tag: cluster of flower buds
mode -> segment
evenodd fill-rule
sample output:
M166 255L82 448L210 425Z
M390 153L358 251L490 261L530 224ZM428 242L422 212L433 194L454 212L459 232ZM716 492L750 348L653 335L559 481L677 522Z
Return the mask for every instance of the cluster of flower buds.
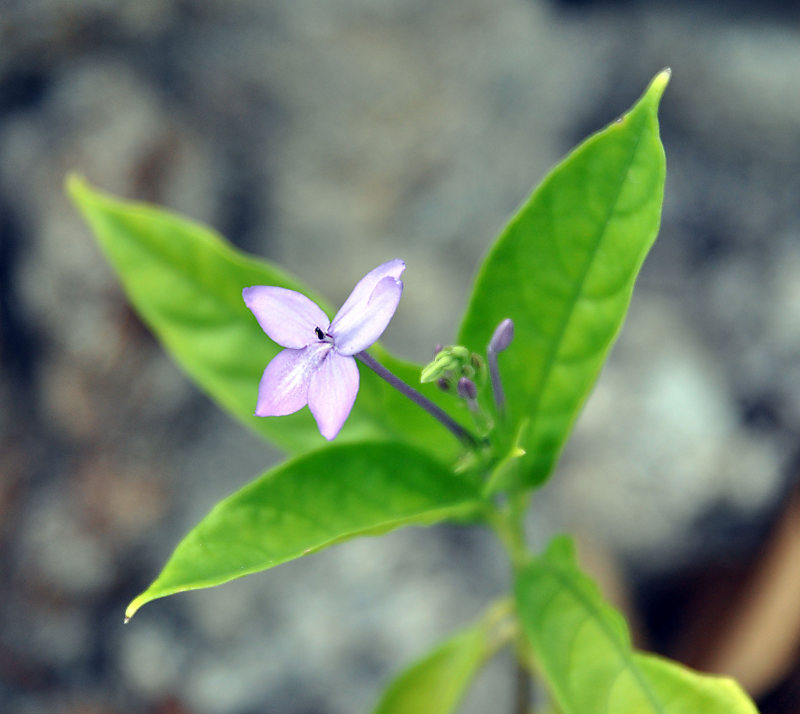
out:
M443 346L438 344L434 351L434 359L421 370L421 383L436 382L440 388L446 391L455 391L459 398L463 399L475 416L479 412L478 395L489 377L491 381L493 394L498 413L503 416L505 412L505 399L500 378L497 355L507 349L513 339L514 325L512 319L505 319L496 328L487 346L487 360L462 345Z
M472 406L475 402L479 389L485 383L487 375L485 362L479 354L470 352L466 347L458 345L448 346L437 345L433 361L424 367L421 373L421 383L436 382L442 390L455 390L460 397L466 400Z

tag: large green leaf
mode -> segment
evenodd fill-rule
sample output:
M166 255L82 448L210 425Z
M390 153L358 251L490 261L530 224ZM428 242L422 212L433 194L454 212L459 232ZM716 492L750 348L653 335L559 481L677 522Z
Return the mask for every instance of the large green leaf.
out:
M552 170L503 231L482 266L460 332L460 342L474 350L484 350L494 329L506 317L515 321L515 338L509 349L500 356L500 367L508 398L512 433L527 454L518 472L523 485L533 486L548 478L579 409L591 389L623 321L638 272L659 228L665 171L664 152L658 135L657 108L669 78L669 71L659 73L638 103L626 114L584 142Z
M248 574L267 569L356 536L378 534L406 524L429 524L449 518L463 517L483 507L475 481L457 474L421 451L405 445L388 443L335 444L300 457L274 468L216 505L211 511L181 542L156 580L130 604L125 616L130 617L144 604L154 599L183 591L217 585Z
M628 629L622 615L605 602L595 584L579 570L576 564L573 544L568 538L560 537L553 541L545 554L537 558L519 574L516 585L517 611L537 662L565 714L758 714L755 706L735 682L726 678L700 674L677 663L632 649Z
M286 417L258 418L253 415L259 380L266 364L281 348L266 337L242 301L242 288L253 285L276 285L306 293L331 314L323 301L290 275L269 262L241 254L210 229L156 207L115 199L92 188L82 179L72 175L66 184L70 195L93 230L99 244L118 275L132 304L180 366L216 401L251 428L289 451L301 452L324 444L308 409ZM429 416L362 366L360 391L355 406L338 440L349 441L375 437L409 441L447 459L458 452L458 443ZM384 364L402 378L418 384L420 368L393 359L377 346L374 350ZM430 384L423 389L430 398L441 401L443 396ZM362 276L351 275L353 283Z
M507 643L515 630L507 623L508 605L507 600L490 609L480 621L449 638L403 672L387 687L373 714L448 714L455 710L476 675L485 662Z

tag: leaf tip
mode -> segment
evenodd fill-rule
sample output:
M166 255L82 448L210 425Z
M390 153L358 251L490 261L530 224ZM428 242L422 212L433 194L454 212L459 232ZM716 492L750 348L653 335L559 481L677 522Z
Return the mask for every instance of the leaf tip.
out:
M77 172L69 172L66 176L64 182L64 190L73 200L77 199L78 195L86 188L87 184L85 177L81 174Z
M131 601L125 611L123 624L127 624L144 604L150 600L145 597L144 592Z
M659 101L671 78L672 71L670 67L665 67L653 78L647 91L647 95L652 95L656 102Z

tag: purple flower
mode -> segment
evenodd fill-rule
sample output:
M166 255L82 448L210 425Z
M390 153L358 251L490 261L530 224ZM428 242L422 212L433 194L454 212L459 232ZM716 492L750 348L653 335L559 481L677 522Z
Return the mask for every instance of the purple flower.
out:
M267 366L260 381L256 416L279 416L294 413L308 404L322 435L330 441L339 433L352 408L359 387L359 372L353 355L367 349L380 337L397 309L403 287L400 277L406 264L398 258L377 267L361 278L331 323L318 305L298 292L274 286L256 286L243 289L244 301L268 336L284 348Z

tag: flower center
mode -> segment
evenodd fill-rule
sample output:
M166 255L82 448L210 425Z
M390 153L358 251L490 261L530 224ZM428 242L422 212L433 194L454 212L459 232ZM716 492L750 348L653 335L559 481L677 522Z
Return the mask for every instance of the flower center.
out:
M320 327L314 327L315 334L317 338L320 342L325 342L333 344L333 336L328 333L323 331Z

